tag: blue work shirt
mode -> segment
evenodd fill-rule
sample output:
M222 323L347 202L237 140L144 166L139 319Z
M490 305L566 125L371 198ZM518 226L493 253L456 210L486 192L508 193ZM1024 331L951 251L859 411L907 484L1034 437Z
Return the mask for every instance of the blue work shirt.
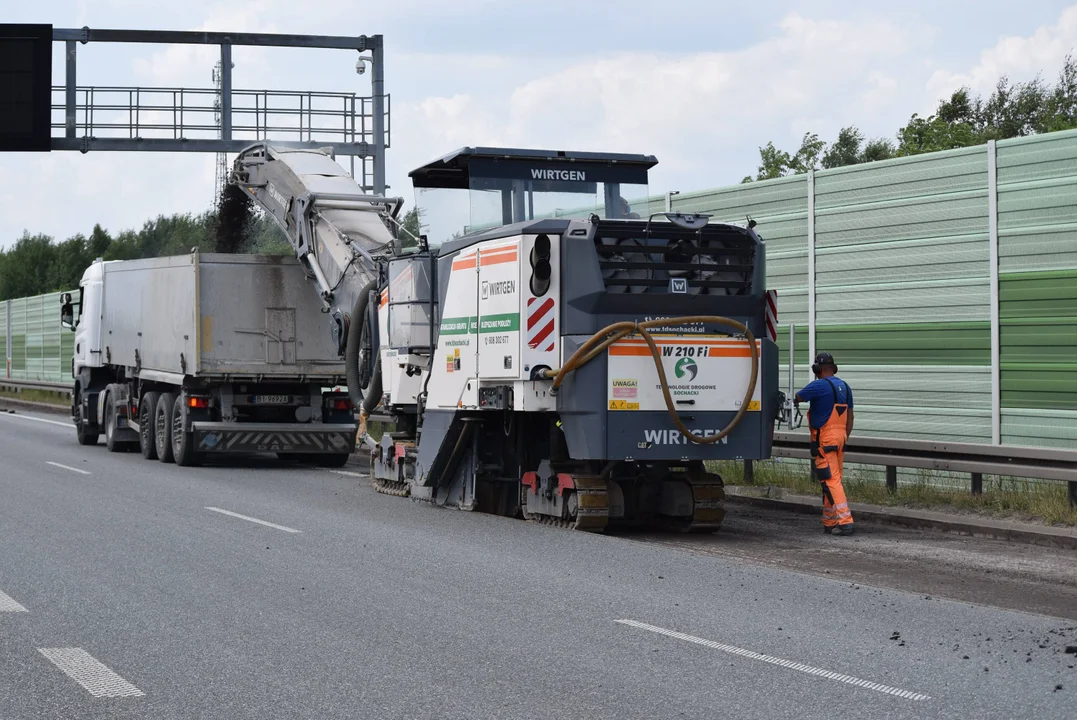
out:
M853 408L853 394L851 388L847 383L836 376L814 380L797 393L802 400L810 402L810 427L817 429L821 428L832 415L836 394L837 402L847 404L849 408Z

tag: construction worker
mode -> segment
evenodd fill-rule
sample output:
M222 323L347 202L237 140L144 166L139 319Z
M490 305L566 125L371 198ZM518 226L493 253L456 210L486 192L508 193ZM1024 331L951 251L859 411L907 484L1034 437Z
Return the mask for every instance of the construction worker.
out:
M811 368L816 378L795 395L794 403L798 405L802 400L811 403L808 415L813 476L820 480L823 498L822 521L826 534L851 535L854 530L853 520L842 484L842 476L845 444L853 428L853 395L851 387L836 375L838 369L831 353L819 352Z

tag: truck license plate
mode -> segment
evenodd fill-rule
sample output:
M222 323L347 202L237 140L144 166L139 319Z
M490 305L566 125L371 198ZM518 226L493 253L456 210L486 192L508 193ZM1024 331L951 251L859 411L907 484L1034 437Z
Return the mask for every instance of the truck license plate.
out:
M291 396L287 395L256 395L252 398L254 404L289 404L291 401Z

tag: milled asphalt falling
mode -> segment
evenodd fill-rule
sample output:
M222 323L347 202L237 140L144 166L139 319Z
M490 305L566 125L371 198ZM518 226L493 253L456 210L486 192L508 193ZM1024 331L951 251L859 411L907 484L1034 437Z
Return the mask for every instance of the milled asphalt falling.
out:
M731 505L726 529L710 538L590 535L531 525L518 520L437 508L377 493L359 478L255 458L187 469L77 445L73 428L0 414L0 589L28 612L0 612L0 718L592 718L832 718L1072 718L1077 694L1077 654L1077 607L1072 606L1076 553L982 545L985 541L865 527L853 538L828 538L808 519ZM145 694L138 697L96 698L50 663L37 648L81 648ZM721 650L719 644L930 697L912 700ZM623 618L709 641L710 647L619 623ZM302 531L294 534L212 511L210 506ZM1047 602L1053 587L1063 604ZM84 476L47 462L85 470Z

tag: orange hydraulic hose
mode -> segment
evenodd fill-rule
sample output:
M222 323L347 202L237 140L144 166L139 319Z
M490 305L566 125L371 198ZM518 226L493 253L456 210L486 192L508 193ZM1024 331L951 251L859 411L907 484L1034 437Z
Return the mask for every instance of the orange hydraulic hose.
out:
M594 359L619 340L637 333L644 339L650 349L658 374L666 406L675 426L689 441L699 444L713 444L725 437L739 424L748 408L755 391L759 364L759 353L754 337L746 325L726 317L702 315L638 322L624 321L612 324L597 332L575 351L562 368L545 371L545 376L553 379L552 392L556 394L567 375ZM748 341L751 353L752 365L750 378L744 398L736 415L725 428L715 435L699 436L692 433L681 420L671 396L659 350L648 328L667 326L675 323L706 323L724 325L742 332Z

